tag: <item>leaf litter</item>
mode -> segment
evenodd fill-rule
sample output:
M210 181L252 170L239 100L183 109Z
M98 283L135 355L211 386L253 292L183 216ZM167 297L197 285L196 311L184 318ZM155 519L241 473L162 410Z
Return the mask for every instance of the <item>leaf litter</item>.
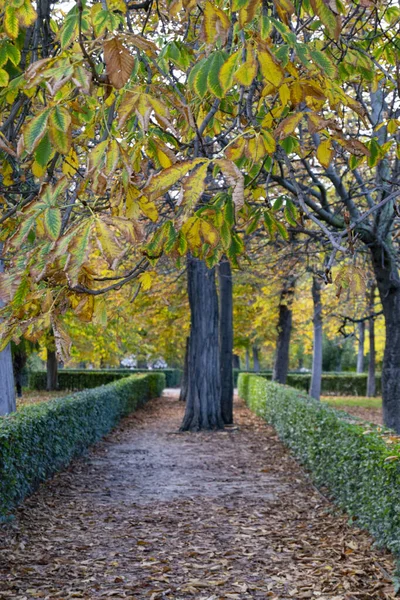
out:
M235 417L237 427L218 433L177 434L184 408L172 390L165 398L155 400L122 422L116 430L81 459L46 483L15 512L15 518L0 526L0 599L27 600L36 599L109 598L139 600L226 600L304 600L388 600L394 598L391 574L394 568L393 558L388 552L374 548L372 537L355 526L316 489L271 428L237 400Z

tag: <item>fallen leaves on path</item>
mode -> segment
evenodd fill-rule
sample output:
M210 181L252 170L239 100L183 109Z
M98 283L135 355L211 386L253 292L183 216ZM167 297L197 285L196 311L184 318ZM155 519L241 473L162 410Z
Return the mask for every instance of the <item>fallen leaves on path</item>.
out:
M17 398L17 410L24 406L35 404L48 401L54 399L63 397L71 393L67 391L55 391L51 392L30 390L24 390L22 398Z
M348 520L313 487L298 465L279 441L274 431L239 403L236 409L237 428L217 433L177 434L183 410L182 404L172 397L154 401L124 421L120 427L82 459L47 483L18 510L14 520L0 528L0 599L41 599L102 598L164 600L243 600L250 599L389 600L394 598L390 579L394 563L389 553L375 549L371 538L364 532L348 525Z

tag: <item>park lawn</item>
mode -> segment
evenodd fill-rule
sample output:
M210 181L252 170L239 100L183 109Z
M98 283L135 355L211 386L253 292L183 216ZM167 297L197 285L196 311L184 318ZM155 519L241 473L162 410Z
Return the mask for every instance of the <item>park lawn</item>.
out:
M350 407L355 406L371 409L382 409L382 398L380 397L368 398L370 397L352 396L321 396L321 401L326 403L333 407Z
M50 400L63 397L71 393L67 391L56 391L52 392L32 390L25 390L24 388L22 398L17 398L17 410L27 405L36 404L42 402L46 402Z

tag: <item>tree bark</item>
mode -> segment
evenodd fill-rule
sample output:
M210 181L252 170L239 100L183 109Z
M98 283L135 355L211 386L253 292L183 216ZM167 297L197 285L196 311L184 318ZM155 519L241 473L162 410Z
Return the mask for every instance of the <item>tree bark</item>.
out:
M281 292L279 306L279 315L277 328L278 334L275 359L273 371L272 380L282 384L286 383L289 366L289 352L292 323L292 311L291 307L294 294L294 278L290 277L286 282Z
M15 384L18 398L22 398L23 375L27 360L26 341L22 339L18 345L13 344L11 349L12 353L13 370L14 374Z
M194 431L219 429L223 428L223 422L221 414L221 389L219 347L218 308L218 297L215 282L215 269L208 269L204 261L188 256L188 267L187 271L189 303L191 314L191 326L189 350L188 389L185 414L181 427L182 431Z
M313 312L313 349L312 370L309 394L315 399L320 400L321 391L322 369L323 345L323 328L322 313L321 290L321 285L319 279L314 275L312 286Z
M259 373L260 371L259 351L258 347L254 345L253 345L252 351L253 349L253 368L254 372Z
M365 332L365 321L361 321L358 325L358 338L359 336L357 363L357 373L364 373L364 354Z
M8 344L4 350L0 352L0 417L16 411L15 385L14 380L12 359L10 343ZM0 259L0 273L4 271L4 267L3 260ZM0 308L4 307L4 303L0 301ZM2 245L0 242L0 256L2 251Z
M190 338L191 337L187 336L186 341L186 345L184 363L184 367L182 379L180 392L179 401L186 402L187 397L188 381L189 356L189 352Z
M47 373L47 385L46 387L47 391L54 391L58 389L58 363L56 353L56 351L52 349L47 349L47 359L46 363Z
M375 320L373 316L369 320L369 360L368 367L367 390L367 397L374 397L376 394L376 360L375 337ZM372 315L374 311L375 301L375 291L376 287L375 284L372 284L370 293L369 306L369 313Z
M386 426L400 433L400 285L399 274L396 264L396 260L393 250L386 245L371 246L371 251L375 275L385 318L385 347L382 370L382 387L383 421Z
M233 357L233 290L231 266L227 259L223 257L218 268L219 280L220 308L219 319L220 317L219 328L221 383L221 413L224 424L228 425L233 423L233 390L234 392L232 367Z

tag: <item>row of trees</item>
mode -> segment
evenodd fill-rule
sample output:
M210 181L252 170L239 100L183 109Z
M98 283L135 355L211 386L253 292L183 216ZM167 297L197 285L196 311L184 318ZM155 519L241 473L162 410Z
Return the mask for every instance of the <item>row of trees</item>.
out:
M292 0L221 0L217 2L181 0L136 3L108 0L90 5L79 0L67 15L45 0L33 4L26 0L23 10L10 4L1 17L3 31L0 75L2 120L0 128L3 257L6 269L1 278L2 320L0 333L4 350L10 340L25 336L34 341L51 328L59 355L67 354L70 345L61 318L71 309L89 321L100 309L102 295L124 287L149 287L158 263L166 254L187 265L191 323L187 411L183 428L219 427L221 398L218 300L213 269L226 257L234 269L245 269L254 240L267 247L277 234L298 250L298 260L311 250L311 271L331 283L334 264L345 259L338 276L338 288L357 287L364 276L357 265L358 255L370 262L377 284L386 324L386 347L382 370L384 422L400 432L400 291L397 252L399 158L398 141L398 44L396 33L400 12L397 6L380 1Z

